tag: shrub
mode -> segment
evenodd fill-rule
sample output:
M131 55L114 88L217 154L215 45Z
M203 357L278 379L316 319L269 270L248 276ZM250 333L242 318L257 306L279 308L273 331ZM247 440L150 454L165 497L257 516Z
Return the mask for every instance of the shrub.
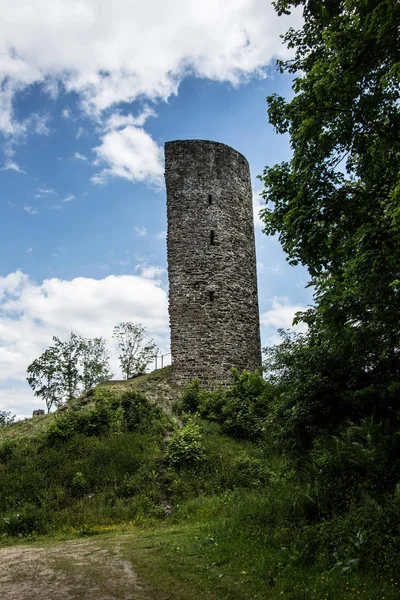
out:
M205 456L201 435L200 427L189 419L189 422L182 428L174 433L168 443L165 455L165 460L172 466L180 468L190 466L194 466L199 464L204 460Z
M359 426L352 425L344 428L338 435L321 438L315 445L308 462L303 461L303 480L308 483L308 494L317 514L324 517L342 513L361 500L365 493L378 497L387 492L393 493L400 476L400 437L397 431L393 431L388 423L374 423L373 419L364 419Z
M114 412L122 408L124 431L133 432L133 431L142 432L160 430L164 424L164 419L160 408L151 402L144 396L138 392L130 391L125 393L119 398L114 399L111 403L111 407Z
M42 534L47 532L49 524L42 510L32 506L26 506L21 511L12 513L2 519L3 521L3 530L6 535L14 537L19 536L19 537L26 536L33 534Z
M72 495L77 498L82 497L88 490L88 484L85 477L82 472L78 471L73 478L71 483Z
M178 413L185 412L192 413L192 414L196 413L199 407L202 397L202 390L200 381L197 377L190 382L191 383L186 384L184 388L181 396L176 407Z
M86 436L98 436L106 433L110 430L111 414L107 407L100 405L86 412L81 411L75 412L71 411L59 418L53 421L49 426L47 430L47 438L50 445L51 445L71 439L76 434L82 434Z
M3 442L0 446L0 463L4 463L7 464L8 462L11 458L13 454L16 445L15 442L11 441L5 441L7 442Z
M269 411L271 401L274 391L273 385L265 381L257 371L253 372L246 371L240 372L233 369L233 385L227 390L218 389L214 392L202 392L199 412L202 417L210 420L214 420L221 424L223 431L234 437L251 440L259 439L264 435L265 427L265 421Z
M50 445L68 440L78 433L87 436L101 436L113 431L117 433L132 432L161 431L164 421L161 410L153 404L144 396L136 392L127 392L120 396L115 396L102 392L98 396L94 407L89 410L70 411L50 424L47 430L47 439Z

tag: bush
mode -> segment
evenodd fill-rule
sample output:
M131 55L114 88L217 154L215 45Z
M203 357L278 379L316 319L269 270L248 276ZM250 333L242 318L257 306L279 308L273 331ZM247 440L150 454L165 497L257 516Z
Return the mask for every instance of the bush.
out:
M72 493L74 497L78 498L83 496L88 490L88 484L85 477L82 472L78 471L73 478L71 484Z
M183 412L191 413L193 414L197 412L201 401L203 392L200 381L197 377L189 383L185 385L181 396L176 406L176 410L179 414Z
M143 432L152 431L157 432L161 431L164 424L164 420L161 410L153 404L144 396L136 392L127 392L120 396L115 396L102 392L97 395L95 406L89 410L69 411L64 415L58 418L50 424L47 430L47 439L50 445L68 440L78 433L87 436L102 436L112 431L117 433L128 432Z
M200 427L192 421L190 419L187 424L181 429L175 432L169 441L167 447L165 454L165 460L169 465L180 468L191 466L195 466L201 463L205 457Z
M53 421L49 426L47 430L47 441L51 445L67 441L77 434L82 434L86 436L97 436L105 434L110 430L111 418L110 410L105 406L98 406L86 412L78 412L70 411Z
M44 514L43 511L33 506L26 506L21 511L12 513L2 519L3 521L3 526L2 528L5 534L12 537L17 537L28 536L34 534L42 534L47 532L49 523Z
M208 420L215 421L221 425L223 431L232 436L241 439L256 440L262 438L265 432L265 424L274 392L274 386L263 379L260 373L246 371L240 372L233 369L233 385L227 390L218 389L213 392L199 390L198 384L195 380L187 391L190 399L194 391L198 402L197 410L202 417Z
M111 407L114 412L120 409L123 416L123 429L128 432L136 432L159 431L163 428L165 419L160 408L151 402L143 395L137 392L131 391L125 393L119 398L114 399L111 403Z
M5 441L7 442L3 442L0 446L0 463L2 463L7 464L8 462L11 458L13 454L14 450L16 446L15 442L11 441Z
M373 419L364 419L359 426L352 425L344 428L335 436L320 438L315 444L308 461L303 461L302 476L303 481L308 483L308 494L318 516L327 517L342 513L361 500L366 493L379 498L386 493L393 493L400 478L400 436L398 431L392 429L388 423L374 423Z

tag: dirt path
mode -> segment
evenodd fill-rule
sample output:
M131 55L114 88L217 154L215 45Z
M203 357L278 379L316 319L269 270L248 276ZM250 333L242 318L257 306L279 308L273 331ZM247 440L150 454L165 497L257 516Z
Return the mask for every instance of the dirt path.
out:
M130 563L123 558L120 544L114 539L93 539L87 540L68 541L40 546L16 546L0 549L0 600L153 600L162 598L158 593L139 581Z

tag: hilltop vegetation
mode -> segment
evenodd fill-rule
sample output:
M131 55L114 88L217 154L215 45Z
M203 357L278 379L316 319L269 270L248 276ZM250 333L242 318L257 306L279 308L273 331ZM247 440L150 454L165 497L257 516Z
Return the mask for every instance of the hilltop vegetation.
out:
M92 397L69 411L48 416L42 429L27 435L12 439L8 434L0 446L0 532L4 544L17 539L33 540L38 536L115 535L139 526L143 532L123 539L125 550L149 582L157 583L171 598L180 597L161 585L180 586L190 581L190 593L200 598L208 588L220 598L276 598L297 599L397 598L397 576L400 566L400 492L381 475L387 472L394 446L377 424L365 423L334 438L326 436L305 459L287 453L277 386L256 373L236 373L231 390L204 391L196 380L188 386L174 404L174 412L161 410L162 390L156 405L135 388L135 381L99 386ZM154 389L170 389L168 368L152 375ZM168 575L163 584L157 571L168 568ZM19 426L15 423L4 428L5 433Z

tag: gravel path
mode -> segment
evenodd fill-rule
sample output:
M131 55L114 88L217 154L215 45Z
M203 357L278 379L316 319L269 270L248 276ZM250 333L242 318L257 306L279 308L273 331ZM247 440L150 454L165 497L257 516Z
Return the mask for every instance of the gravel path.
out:
M87 540L68 541L40 546L15 546L0 549L0 600L154 600L161 597L155 592L138 580L131 564L123 558L120 544L116 541L93 539Z

